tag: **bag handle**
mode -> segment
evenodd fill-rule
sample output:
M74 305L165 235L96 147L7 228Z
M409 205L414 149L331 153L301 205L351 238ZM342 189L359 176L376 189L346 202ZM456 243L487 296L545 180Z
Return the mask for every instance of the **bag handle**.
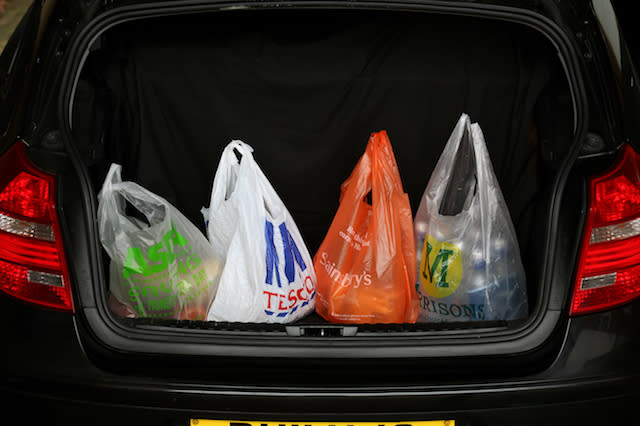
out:
M103 245L112 258L118 256L111 249L118 235L138 232L145 227L141 220L136 221L126 214L126 202L128 202L145 216L150 226L155 226L168 220L168 214L167 210L169 203L164 199L134 182L122 181L121 176L121 165L113 163L110 167L99 195L99 202L97 216L100 238Z
M471 130L476 159L477 189L477 196L481 211L491 212L490 217L496 211L501 208L506 212L508 219L505 225L509 227L511 235L516 235L515 229L512 221L501 190L498 186L498 181L494 171L488 150L485 143L483 132L478 124L475 123L471 125ZM483 214L482 227L484 233L489 231L485 228L488 224L484 223L484 216Z
M387 194L393 191L398 191L403 192L399 171L387 132L385 130L371 134L364 154L360 159L349 178L342 185L342 189L340 203L349 193L349 198L356 199L360 202L369 192L380 191Z
M151 226L164 221L167 214L166 209L168 202L156 194L148 190L135 182L126 181L122 181L121 174L122 166L114 163L110 167L99 195L100 200L105 207L110 209L138 228L140 227L130 219L126 214L126 202L128 202L136 209L144 215Z
M372 189L371 184L371 176L372 162L370 144L371 146L371 138L364 152L349 177L342 183L339 201L340 204L349 200L353 206L357 206Z
M246 157L253 158L252 154L254 150L251 146L247 144L240 140L232 140L232 142L225 148L225 152L229 155L229 153L233 153L235 157L235 153L232 151L237 151L242 157L242 158ZM237 156L236 159L240 164L241 159L237 159Z
M391 145L388 135L386 131L380 131L371 135L369 147L371 154L373 160L372 164L372 185L388 193L395 191L404 192L402 186L399 170Z
M425 195L432 199L435 205L441 205L449 182L451 178L451 171L454 170L454 165L458 151L465 133L466 132L471 140L472 147L475 151L474 137L471 128L470 118L467 114L463 113L460 117L445 146L435 167L428 185Z
M372 242L373 249L376 257L376 273L381 276L402 250L402 234L408 236L412 235L412 229L403 227L403 222L400 218L405 215L411 216L411 212L408 206L408 197L404 191L398 167L387 132L383 131L371 135L369 148L372 158L372 189L373 205L371 225L373 232L376 237ZM404 224L411 224L413 220L410 220Z
M248 163L253 160L253 148L240 140L233 140L224 148L219 165L224 165L226 169L242 164L244 158L250 159L246 162ZM239 154L241 158L237 158ZM220 171L220 166L218 168Z
M116 163L112 163L105 178L102 188L98 195L99 200L106 196L109 192L113 191L113 186L118 183L122 182L121 176L121 172L122 166Z
M126 205L124 197L118 196L118 185L122 184L121 172L122 168L121 164L112 163L107 173L101 190L98 195L99 205L106 214L106 211L110 211L124 218L126 217L125 212Z
M253 148L249 145L239 140L233 140L224 149L217 167L214 177L210 201L210 207L220 205L229 199L235 191L240 170L250 166L253 161ZM240 159L237 157L236 152L241 155Z
M123 216L124 208L124 204L122 200L119 201L114 197L113 190L114 185L121 182L121 165L112 163L105 178L102 188L98 195L99 204L98 205L97 217L100 239L108 253L112 258L115 254L111 248L116 238L117 230L113 222L113 215Z
M449 175L442 191L442 196L438 212L442 216L455 216L462 212L469 209L477 192L478 173L477 172L477 162L471 129L465 125L457 149L454 155L454 162L455 166L449 171Z

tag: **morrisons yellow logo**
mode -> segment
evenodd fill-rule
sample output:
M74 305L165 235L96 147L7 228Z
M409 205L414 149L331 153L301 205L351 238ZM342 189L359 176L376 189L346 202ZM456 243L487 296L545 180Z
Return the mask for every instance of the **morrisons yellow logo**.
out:
M463 275L462 256L460 249L456 246L448 242L442 242L437 240L430 235L425 238L420 268L420 279L423 287L429 295L434 298L444 298L454 293L460 284Z

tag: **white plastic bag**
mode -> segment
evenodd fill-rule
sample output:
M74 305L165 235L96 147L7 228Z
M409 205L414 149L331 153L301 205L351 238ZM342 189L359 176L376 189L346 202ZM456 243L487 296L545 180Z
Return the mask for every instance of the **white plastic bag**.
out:
M242 141L232 141L224 150L214 179L210 207L202 210L207 226L208 237L217 254L226 258L217 296L209 311L208 319L216 321L287 323L292 322L315 310L316 278L311 257L291 216L255 161L252 155L253 149Z
M215 253L202 233L171 204L159 196L132 182L121 182L121 165L112 164L99 194L98 223L101 243L111 258L110 273L110 291L116 299L140 317L204 320L209 307L215 296L222 267L221 259ZM145 218L148 222L126 214L127 202Z
M416 215L415 228L418 275L416 287L420 298L420 322L457 321L510 320L526 317L528 309L525 276L515 232L508 210L494 174L482 131L477 123L471 124L468 116L463 113L450 137L428 183Z

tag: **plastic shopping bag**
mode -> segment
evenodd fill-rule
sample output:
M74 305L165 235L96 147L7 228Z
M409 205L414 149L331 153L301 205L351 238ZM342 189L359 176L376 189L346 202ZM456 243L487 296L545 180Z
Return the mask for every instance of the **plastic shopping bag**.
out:
M327 234L315 257L315 267L318 278L318 293L317 312L328 321L346 323L411 323L416 321L418 313L418 301L414 286L416 269L412 217L409 199L403 188L395 159L387 133L383 131L371 135L366 150L348 180L343 184L339 208Z
M209 311L208 320L219 321L286 323L292 322L312 312L315 306L316 280L311 259L305 244L289 212L253 158L251 146L239 141L232 141L223 151L213 184L210 207L202 211L206 222L209 240L216 253L226 259L217 296Z
M204 320L209 307L215 296L222 265L221 260L215 253L202 233L172 205L161 197L134 183L121 180L121 165L112 164L99 195L98 218L100 240L111 259L110 272L110 291L117 301L126 307L119 307L117 312L129 316L199 320ZM140 218L127 214L127 203L140 214ZM110 306L119 306L114 300Z
M420 298L420 321L435 322L444 321L511 320L526 317L528 309L525 276L513 225L492 167L482 132L478 124L471 124L468 116L463 113L450 137L428 183L416 216L415 229L418 275L416 287Z

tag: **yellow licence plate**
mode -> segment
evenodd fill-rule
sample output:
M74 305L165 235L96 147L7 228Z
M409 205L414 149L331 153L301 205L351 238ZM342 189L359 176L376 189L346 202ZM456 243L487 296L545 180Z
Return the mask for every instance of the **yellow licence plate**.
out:
M219 420L195 419L191 419L191 426L455 426L455 420L449 420L414 421L394 422L308 422L302 421L298 422L256 421L241 421Z

